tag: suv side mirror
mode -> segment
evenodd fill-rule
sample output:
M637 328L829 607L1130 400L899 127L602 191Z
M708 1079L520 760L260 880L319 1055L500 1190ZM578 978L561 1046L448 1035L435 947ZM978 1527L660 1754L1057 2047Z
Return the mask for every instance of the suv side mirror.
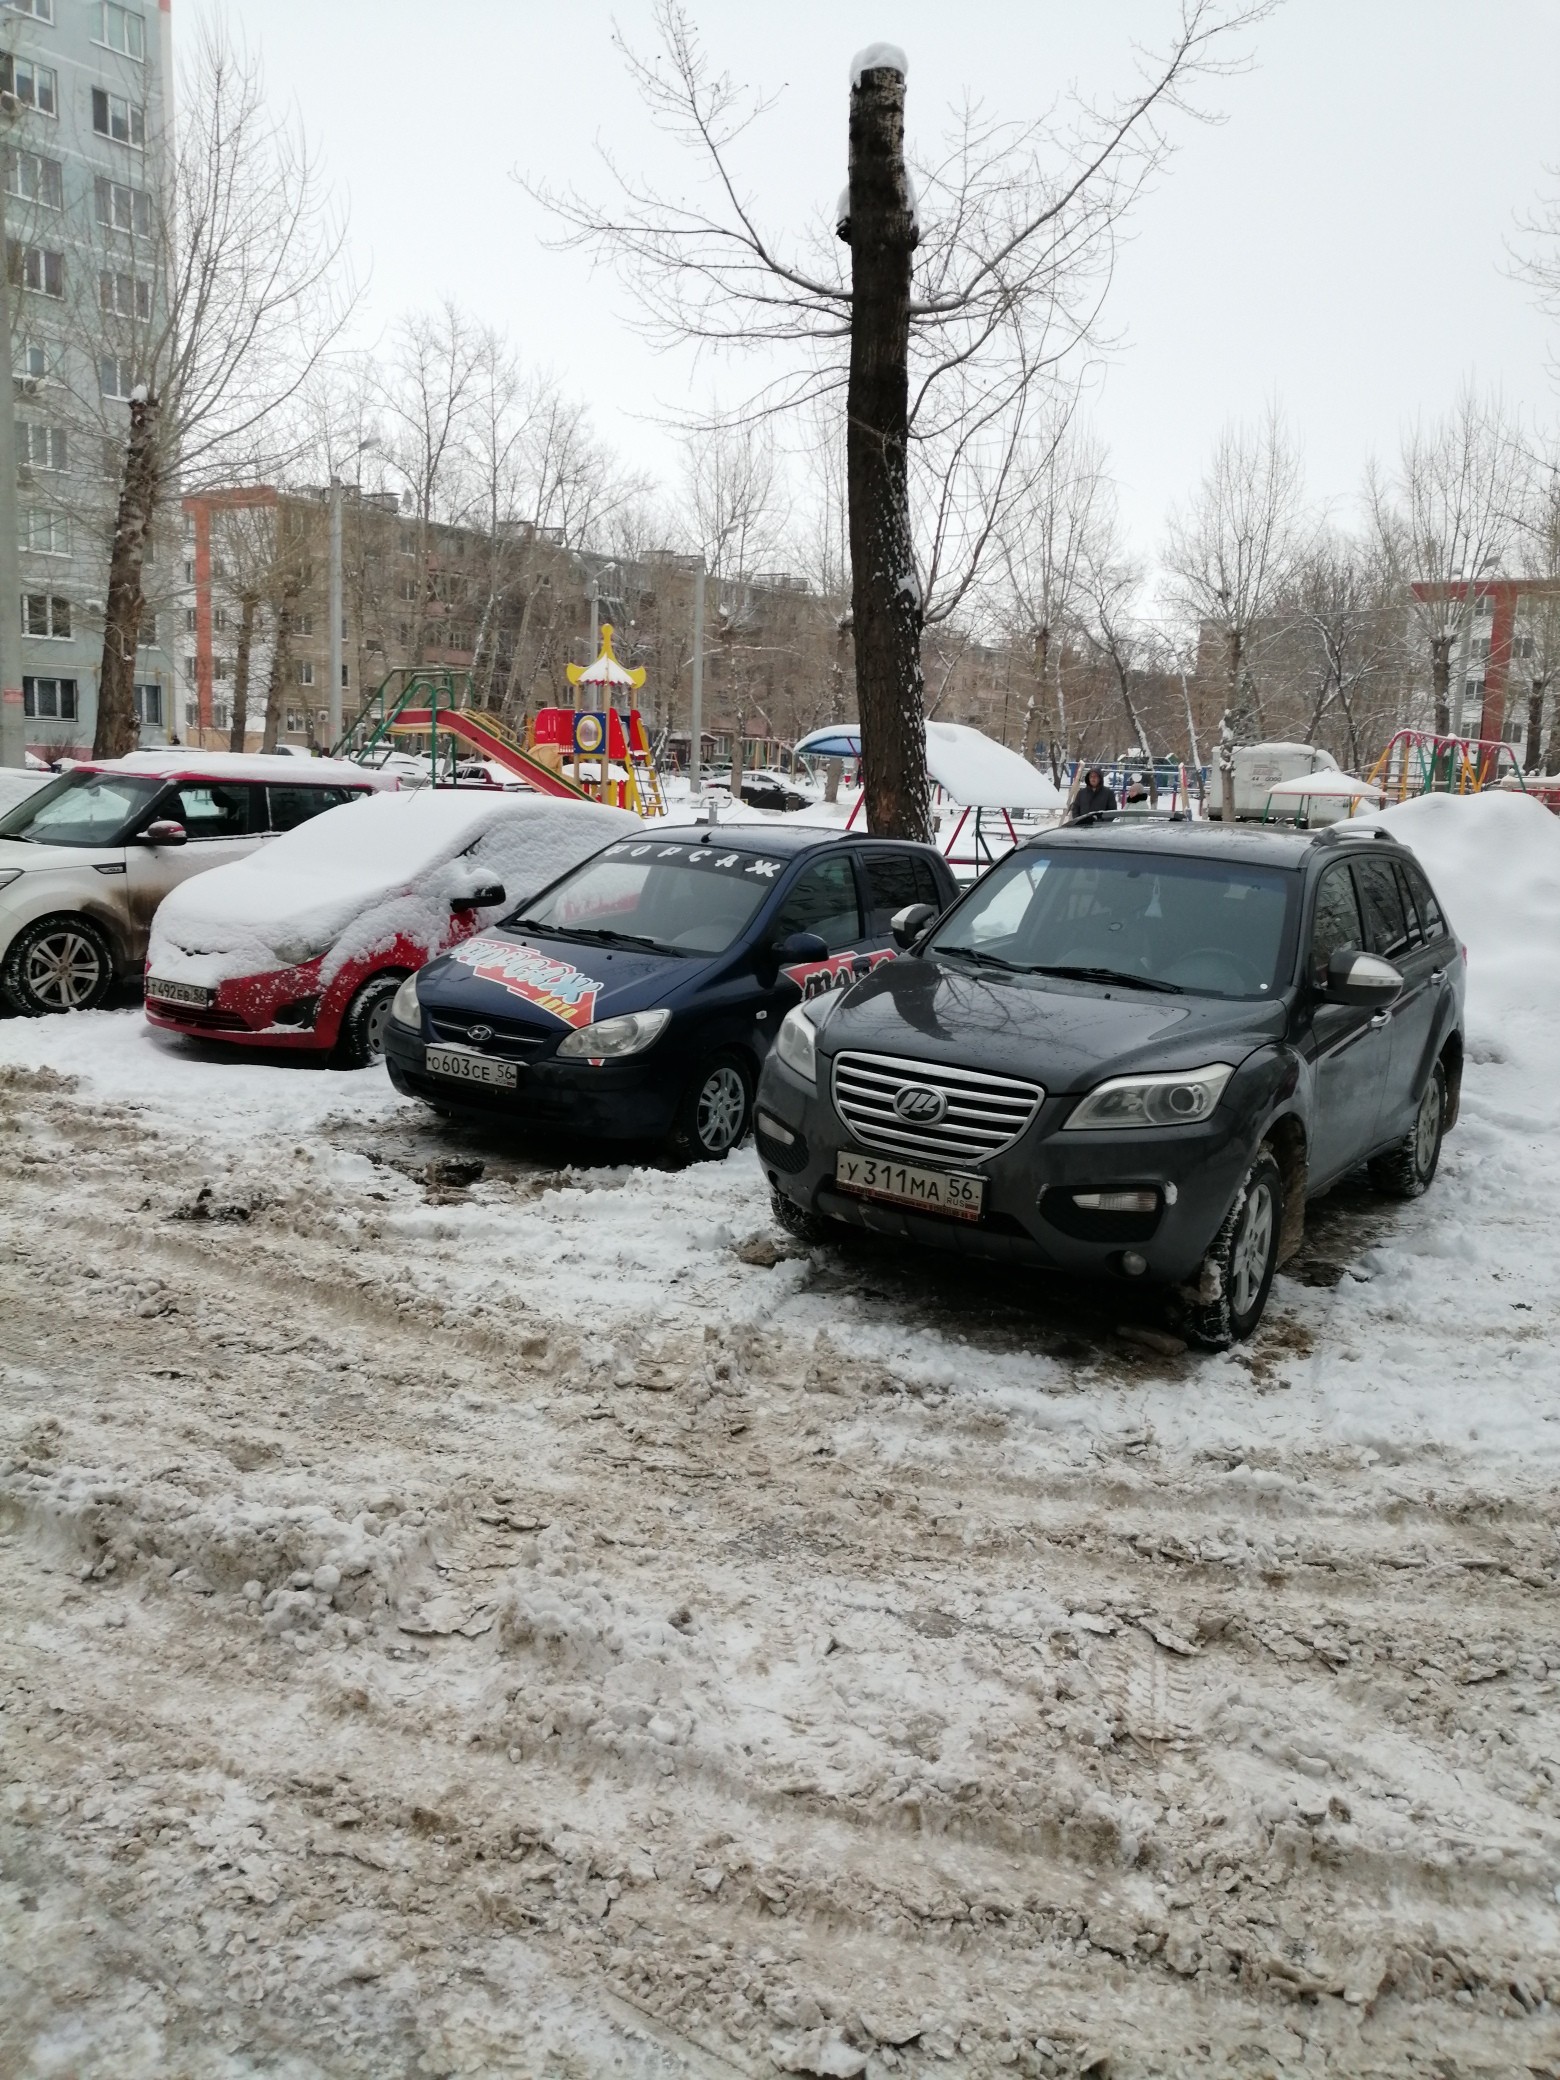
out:
M890 921L890 931L897 944L903 948L909 949L939 912L930 904L919 903L903 907L893 915Z
M1404 977L1391 963L1375 955L1344 949L1334 953L1329 960L1323 994L1329 1001L1366 1008L1383 1008L1395 1001L1404 987Z
M150 846L183 846L187 841L187 830L182 824L172 819L157 819L148 824L138 835L139 841Z
M500 905L506 901L506 890L502 884L490 883L469 892L455 895L450 900L450 909L453 914L465 913L479 908Z

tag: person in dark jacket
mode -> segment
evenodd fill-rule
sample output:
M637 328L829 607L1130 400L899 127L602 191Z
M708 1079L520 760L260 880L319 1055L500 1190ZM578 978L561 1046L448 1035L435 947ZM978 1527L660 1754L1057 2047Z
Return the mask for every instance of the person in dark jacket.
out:
M1091 814L1116 810L1118 805L1115 793L1104 781L1102 770L1096 766L1086 770L1084 782L1074 795L1069 814L1071 820L1077 821Z

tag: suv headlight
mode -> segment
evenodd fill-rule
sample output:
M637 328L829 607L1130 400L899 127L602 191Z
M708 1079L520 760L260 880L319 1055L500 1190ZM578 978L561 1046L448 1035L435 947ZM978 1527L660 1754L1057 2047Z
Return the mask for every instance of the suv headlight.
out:
M643 1051L660 1035L671 1017L670 1009L663 1009L616 1016L569 1033L555 1051L560 1058L620 1059Z
M414 972L403 979L391 1003L390 1015L397 1022L414 1030L421 1030L420 1005L417 986L419 976Z
M1126 1129L1200 1123L1211 1115L1233 1071L1233 1065L1215 1063L1190 1071L1119 1077L1100 1084L1084 1098L1064 1124L1064 1131L1080 1129Z
M795 1075L811 1085L816 1081L816 1027L805 1006L798 1005L788 1012L781 1025L776 1039L776 1054Z

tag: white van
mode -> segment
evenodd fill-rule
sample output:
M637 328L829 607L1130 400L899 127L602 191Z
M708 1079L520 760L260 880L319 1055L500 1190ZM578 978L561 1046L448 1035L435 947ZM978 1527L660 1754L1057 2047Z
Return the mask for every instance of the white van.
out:
M0 997L27 1016L91 1008L102 1003L116 981L140 972L156 907L173 886L194 874L249 854L273 835L361 795L396 784L346 761L184 751L173 750L80 765L37 788L0 817Z

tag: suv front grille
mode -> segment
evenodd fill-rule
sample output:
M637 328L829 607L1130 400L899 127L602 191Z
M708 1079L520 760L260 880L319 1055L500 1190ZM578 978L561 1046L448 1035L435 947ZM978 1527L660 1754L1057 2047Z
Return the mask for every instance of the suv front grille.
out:
M863 1145L904 1158L925 1157L938 1161L979 1162L1011 1146L1029 1126L1045 1096L1042 1088L1033 1083L956 1068L864 1053L843 1053L834 1059L832 1081L834 1104L842 1120ZM943 1102L941 1117L928 1120L906 1119L894 1104L902 1091L934 1092Z

